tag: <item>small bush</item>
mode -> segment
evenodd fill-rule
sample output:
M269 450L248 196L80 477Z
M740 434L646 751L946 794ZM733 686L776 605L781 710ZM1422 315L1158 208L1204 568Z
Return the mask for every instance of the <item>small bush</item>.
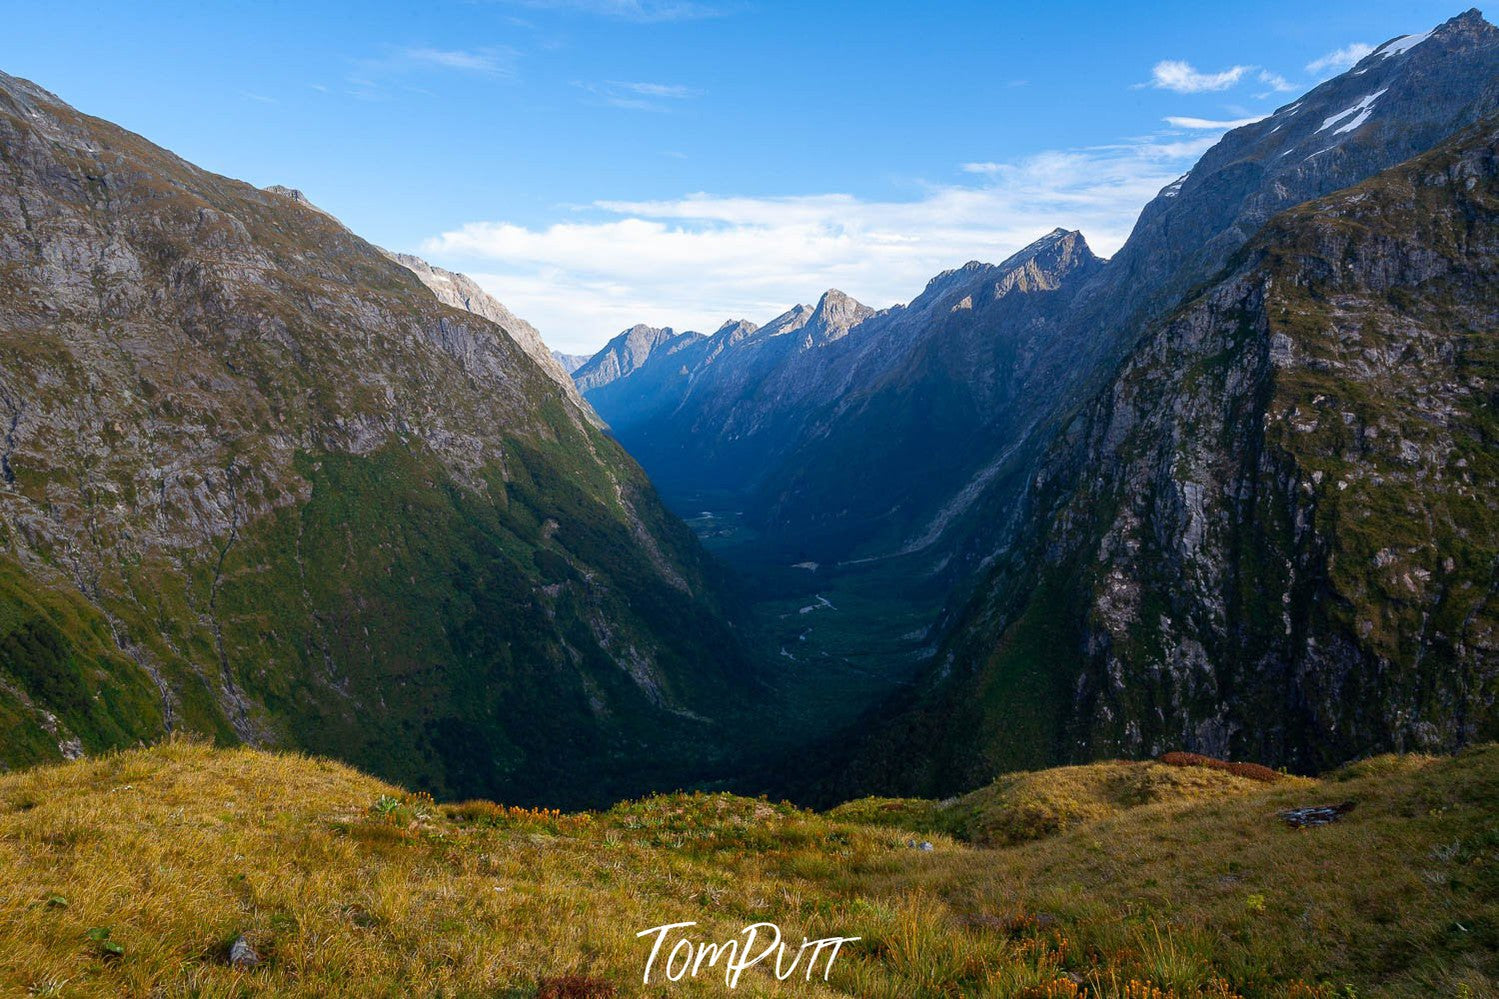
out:
M1284 775L1262 765L1250 763L1237 763L1218 759L1193 753L1181 752L1168 752L1159 758L1159 762L1170 766L1187 767L1204 767L1226 772L1253 780L1269 783L1281 780Z

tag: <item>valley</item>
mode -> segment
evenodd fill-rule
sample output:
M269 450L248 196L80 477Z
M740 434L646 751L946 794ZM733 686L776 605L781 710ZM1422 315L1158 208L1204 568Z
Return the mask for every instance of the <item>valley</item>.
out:
M770 783L776 791L826 804L869 790L955 794L1002 770L1187 749L1314 772L1363 752L1452 749L1496 733L1495 571L1499 550L1490 501L1467 507L1467 488L1493 491L1489 420L1495 312L1488 298L1491 119L1499 107L1499 32L1471 10L1407 45L1395 40L1276 112L1232 130L1148 204L1118 254L1099 259L1079 232L1058 228L996 265L974 262L936 276L911 303L876 312L833 290L764 324L732 319L712 334L632 327L577 372L585 397L710 548L741 575L757 627L757 658L784 674L801 650L832 666L791 696L833 712L812 753L830 758L825 776ZM1312 410L1335 406L1345 431L1325 438ZM1412 580L1397 594L1387 573ZM1455 534L1472 561L1452 555Z
M1232 118L1150 117L1151 136L1008 163L974 161L1033 99L1089 117L1088 66L942 92L899 17L900 58L857 87L857 39L883 12L838 13L839 60L788 57L819 12L802 4L774 40L774 73L745 71L759 6L528 3L434 6L434 37L473 20L529 44L447 49L411 42L409 10L349 12L315 60L334 87L262 59L257 74L298 81L285 102L215 75L235 57L218 10L153 21L164 39L215 27L202 93L226 96L177 139L262 172L287 134L300 144L256 185L211 171L26 79L0 72L0 993L29 996L509 999L812 995L858 999L1478 999L1499 994L1499 31L1473 9L1418 32L1297 58L1302 85L1247 57L1211 73L1162 59L1144 83L1108 68L1119 119L1194 95ZM954 181L894 203L849 195L607 200L598 177L634 174L640 192L669 191L705 167L675 146L703 140L721 169L754 188L795 160L849 167L861 107L921 97L952 117ZM718 93L636 77L644 68L698 71L759 95L783 76L808 91L768 126L769 150L715 133ZM876 309L832 285L921 267L909 301ZM311 3L275 25L275 59L298 59L328 14ZM1059 15L1036 8L982 40L932 31L942 61ZM924 132L908 119L879 155L897 187ZM552 341L549 316L627 327L588 355L575 329ZM849 117L798 144L795 129L820 112L814 83ZM649 311L700 316L762 307L688 331L641 321ZM1127 203L1133 228L1087 237L1100 202ZM349 219L382 219L375 245L326 208L317 181ZM993 263L958 252L980 213ZM763 307L789 271L811 298ZM163 80L191 65L152 40ZM251 105L286 127L250 138ZM532 221L473 222L460 203ZM582 50L588 76L556 69Z

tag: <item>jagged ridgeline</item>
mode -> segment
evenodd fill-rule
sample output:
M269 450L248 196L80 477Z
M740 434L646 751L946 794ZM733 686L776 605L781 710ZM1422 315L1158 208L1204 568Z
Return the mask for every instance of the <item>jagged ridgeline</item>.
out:
M751 682L697 541L662 506L637 465L604 434L531 332L441 303L414 273L287 191L265 191L204 171L122 129L78 113L36 86L0 74L0 765L11 767L155 738L171 728L326 753L438 793L582 804L690 778L729 742L716 718Z
M815 565L819 582L854 580L934 600L914 684L828 743L828 755L854 761L825 773L825 800L872 788L944 793L982 783L1007 769L1185 748L1316 771L1366 751L1450 749L1495 734L1494 377L1486 133L1466 131L1499 112L1499 31L1472 10L1423 33L1388 40L1351 68L1260 120L1231 131L1145 207L1127 243L1108 261L1094 256L1080 233L1057 229L999 265L973 263L935 278L911 304L860 316L824 342L727 328L708 338L634 329L575 374L580 388L670 497L724 494L782 563ZM1462 134L1442 155L1475 158L1459 182L1438 172L1356 187L1421 156ZM1380 183L1412 186L1420 195L1391 199Z

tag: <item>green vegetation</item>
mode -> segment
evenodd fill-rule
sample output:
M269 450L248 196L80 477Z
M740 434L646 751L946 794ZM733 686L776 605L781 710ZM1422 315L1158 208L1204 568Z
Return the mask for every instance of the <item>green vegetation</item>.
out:
M57 722L69 733L78 733L77 751L96 751L153 737L162 731L161 702L148 674L117 649L103 616L78 595L65 588L38 588L13 561L0 555L0 731L6 732L0 756L5 762L58 760L63 757ZM39 715L33 706L42 705L53 717L49 732L46 716Z
M1487 745L1452 758L1381 757L1315 780L1248 781L1213 769L1118 763L1010 776L956 804L856 802L827 814L722 794L667 794L576 815L475 801L442 806L326 760L174 743L0 777L0 992L64 996L492 996L727 995L721 977L642 987L646 945L634 934L669 921L696 920L698 938L726 940L754 921L773 920L791 937L856 936L827 981L777 983L762 965L748 972L735 995L844 995L868 999L948 995L1078 999L1340 999L1347 996L1477 997L1499 988L1499 748ZM1341 822L1295 831L1276 817L1281 809L1337 801L1356 803ZM976 838L1017 845L981 848L929 830L931 819L959 821ZM243 937L260 959L251 969L230 966L230 945Z

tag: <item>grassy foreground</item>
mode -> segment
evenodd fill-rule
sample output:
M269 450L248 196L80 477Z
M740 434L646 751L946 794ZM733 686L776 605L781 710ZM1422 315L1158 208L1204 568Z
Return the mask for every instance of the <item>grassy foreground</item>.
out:
M1453 758L1377 757L1315 781L1288 778L1268 783L1203 768L1114 763L1010 776L955 803L866 799L822 815L760 800L703 794L659 796L592 814L563 815L480 803L437 805L327 760L174 742L0 777L0 994L74 996L304 996L591 997L645 995L1019 996L1045 998L1492 996L1499 991L1499 747L1483 746ZM696 919L695 939L725 941L756 920L776 921L788 937L860 936L834 963L830 981L777 980L760 964L730 993L721 974L641 985L649 944L636 931ZM1280 808L1355 801L1342 822L1295 831L1275 817ZM229 947L243 935L261 958L257 968L232 968Z

